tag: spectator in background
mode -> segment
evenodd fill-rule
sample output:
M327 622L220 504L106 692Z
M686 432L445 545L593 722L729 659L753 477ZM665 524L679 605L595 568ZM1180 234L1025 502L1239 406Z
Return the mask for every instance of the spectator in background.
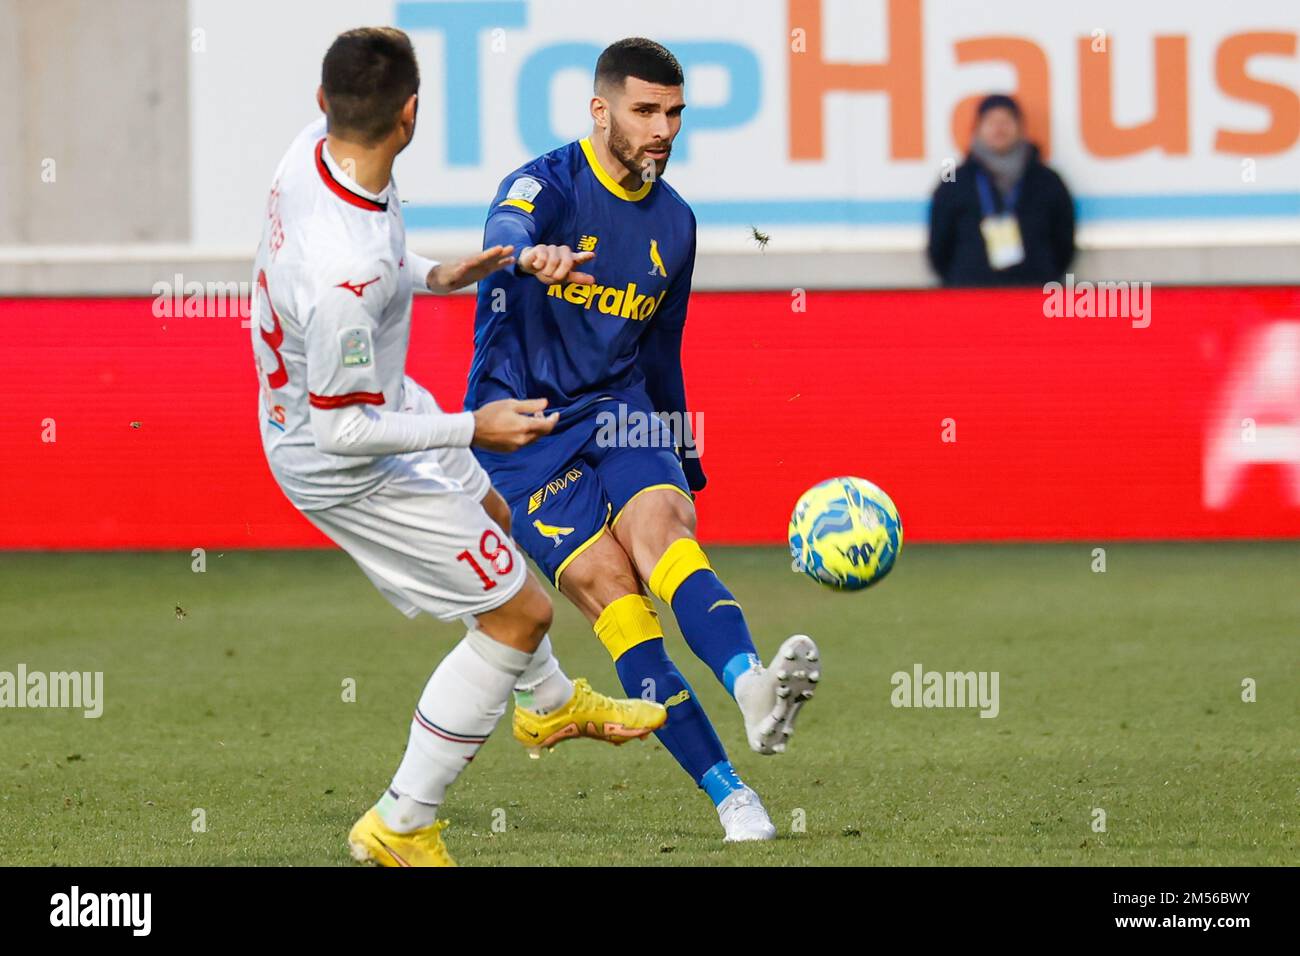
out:
M1074 215L1072 198L1060 177L1040 160L1037 147L1022 137L1022 112L1014 99L1005 95L989 95L979 105L969 156L956 171L955 180L941 182L933 195L930 212L929 260L945 286L994 286L1039 285L1062 278L1074 255Z

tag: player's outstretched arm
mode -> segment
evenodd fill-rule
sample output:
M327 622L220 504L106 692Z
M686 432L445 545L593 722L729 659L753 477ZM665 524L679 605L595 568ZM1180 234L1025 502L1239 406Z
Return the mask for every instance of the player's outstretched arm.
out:
M551 285L564 282L587 285L596 283L594 277L587 273L575 270L575 266L584 264L595 258L595 252L573 252L567 245L552 245L538 244L525 247L520 253L518 259L518 270L534 276L544 284Z
M497 270L511 266L515 261L513 245L496 245L451 264L439 263L433 264L426 276L426 284L429 290L437 294L446 294L481 280Z
M474 426L473 445L490 451L503 452L512 452L551 432L558 420L558 412L541 415L547 404L547 399L516 400L512 399L503 399L487 403L473 412Z
M311 415L313 437L319 450L331 454L345 456L366 456L408 453L432 448L477 446L495 452L512 452L551 432L558 420L558 413L541 415L547 403L545 399L525 400L505 399L488 403L473 412L451 413L410 413L381 410L362 404L329 409L312 406Z
M419 412L400 410L400 393L383 393L388 376L381 373L381 364L405 360L403 356L376 347L384 311L398 290L398 267L411 270L411 279L436 265L426 259L427 268L408 249L404 265L366 258L321 264L305 333L306 382L312 434L316 447L327 454L346 456L370 456L408 453L433 448L470 446L476 427L473 413ZM350 275L354 281L336 281ZM358 284L358 276L370 280Z
M381 410L366 404L354 404L333 408L324 408L312 404L310 411L313 438L318 449L328 454L344 456L371 456L407 453L441 447L468 447L472 442L475 426L471 413L415 413Z

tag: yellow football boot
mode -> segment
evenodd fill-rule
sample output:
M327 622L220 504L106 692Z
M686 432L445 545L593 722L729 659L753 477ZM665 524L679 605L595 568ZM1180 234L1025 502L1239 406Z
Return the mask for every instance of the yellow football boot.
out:
M640 699L615 699L594 691L585 678L576 678L574 682L574 695L565 706L544 716L540 716L515 706L513 720L514 737L527 747L534 758L567 738L588 737L607 741L616 745L646 736L663 725L667 718L667 712L661 704Z
M373 806L351 829L348 839L351 856L359 862L388 867L453 867L457 865L444 844L441 832L448 824L446 820L437 820L432 825L407 833L398 833L388 828Z

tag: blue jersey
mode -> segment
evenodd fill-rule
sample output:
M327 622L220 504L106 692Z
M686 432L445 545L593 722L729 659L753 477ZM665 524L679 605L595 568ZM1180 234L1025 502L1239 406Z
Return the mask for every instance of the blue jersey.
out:
M484 246L553 244L596 253L594 260L578 268L595 276L596 285L560 284L548 286L516 270L500 270L478 284L473 357L465 403L468 410L500 398L546 398L564 423L606 396L644 396L655 411L686 412L679 350L694 266L696 222L690 207L665 181L652 180L633 192L622 187L601 168L588 139L561 147L522 166L503 180L491 206L485 229Z

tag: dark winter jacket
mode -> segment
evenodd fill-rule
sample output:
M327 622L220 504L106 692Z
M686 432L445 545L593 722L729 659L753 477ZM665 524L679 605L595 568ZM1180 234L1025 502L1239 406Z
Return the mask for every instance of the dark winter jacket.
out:
M976 159L969 158L957 169L954 181L941 182L933 196L930 209L929 260L945 286L1040 286L1050 281L1062 279L1074 256L1074 216L1073 201L1061 178L1040 160L1037 148L1032 149L1016 198L1016 213L1026 256L1021 263L999 271L991 269L980 227L982 216L976 173L979 168ZM1001 212L1003 199L995 188L991 191L997 211Z

